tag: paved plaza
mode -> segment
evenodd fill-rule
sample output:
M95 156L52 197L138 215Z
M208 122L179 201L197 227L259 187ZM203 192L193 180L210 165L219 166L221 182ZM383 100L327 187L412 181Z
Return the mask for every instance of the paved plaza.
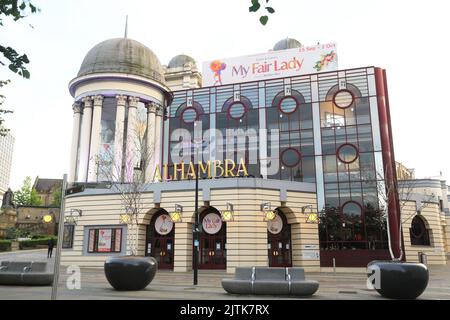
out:
M227 294L221 287L221 279L234 276L221 271L199 270L199 282L197 286L192 285L193 272L183 273L176 273L169 271L159 270L151 283L145 290L132 292L120 292L112 289L105 277L102 269L81 269L81 288L70 290L67 286L68 275L66 273L68 267L62 267L61 269L58 293L58 299L81 299L85 300L104 299L182 299L205 300L211 299L218 300L245 299L300 299L290 297L231 295ZM306 278L320 281L320 287L316 294L308 299L382 299L379 294L366 288L366 276L361 268L358 272L350 273L307 273ZM430 266L430 281L427 289L420 299L450 299L450 265L445 266ZM0 286L0 300L13 299L50 299L51 293L51 287L36 287ZM34 250L30 251L9 253L0 253L0 260L47 261L53 266L53 259L46 259L46 250Z

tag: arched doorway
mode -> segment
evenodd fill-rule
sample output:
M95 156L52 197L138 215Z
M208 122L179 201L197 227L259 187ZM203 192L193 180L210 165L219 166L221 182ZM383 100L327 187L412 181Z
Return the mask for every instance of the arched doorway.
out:
M213 207L206 207L200 214L200 230L201 228L199 248L200 252L199 257L199 269L226 269L226 223L222 221L221 216L219 211Z
M175 225L166 210L160 208L156 208L150 223L147 228L146 255L154 257L157 260L159 269L173 269L174 261L174 243Z
M288 223L285 215L280 208L275 208L276 214L275 219L267 222L268 253L269 263L269 267L292 267L292 256L291 233L291 227Z

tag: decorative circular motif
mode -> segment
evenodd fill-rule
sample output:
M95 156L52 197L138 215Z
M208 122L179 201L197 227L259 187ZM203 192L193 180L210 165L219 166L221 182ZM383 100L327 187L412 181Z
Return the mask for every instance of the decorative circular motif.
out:
M333 102L338 108L345 109L351 106L354 102L355 98L352 92L346 89L343 89L336 92L333 97Z
M222 224L221 216L215 213L208 213L203 219L202 224L203 230L207 233L212 235L217 233L221 230Z
M346 220L353 220L359 221L361 220L362 212L362 207L358 202L352 201L348 201L342 205L342 212L344 215Z
M298 107L298 103L296 99L294 97L290 96L285 96L285 97L281 99L278 105L279 110L283 113L288 114L290 114L296 111Z
M182 111L181 117L183 121L184 122L188 124L192 123L196 121L198 117L198 114L196 109L191 107L188 107Z
M345 164L349 164L357 160L359 153L357 147L352 144L347 143L342 145L337 149L337 150L336 154L339 160Z
M293 148L286 148L281 154L281 161L284 166L289 167L294 167L298 165L301 159L301 155L299 151Z
M246 114L247 110L246 106L243 103L239 102L233 102L228 109L228 114L230 118L235 119L240 119Z
M268 231L273 234L278 234L282 231L283 227L283 221L281 217L277 214L275 218L275 219L268 221L267 226Z
M168 214L162 214L156 219L155 224L155 229L158 234L162 235L166 235L170 233L172 231L174 223Z

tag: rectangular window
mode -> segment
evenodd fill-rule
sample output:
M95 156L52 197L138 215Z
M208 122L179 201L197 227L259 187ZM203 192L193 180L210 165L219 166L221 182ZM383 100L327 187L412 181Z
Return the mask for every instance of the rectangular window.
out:
M73 248L74 230L75 225L71 224L73 225L68 224L70 225L65 225L64 228L63 239L62 248L66 249Z
M97 228L95 229L89 229L88 248L88 253L108 253L121 252L122 236L122 228Z

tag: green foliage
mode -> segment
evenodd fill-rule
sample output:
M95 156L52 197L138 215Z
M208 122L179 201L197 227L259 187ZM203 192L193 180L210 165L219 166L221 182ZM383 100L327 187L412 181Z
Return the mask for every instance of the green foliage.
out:
M58 188L54 190L52 194L53 200L51 204L52 206L57 207L61 207L61 195L62 189L60 188Z
M0 252L5 251L11 251L11 241L9 240L0 240Z
M57 237L55 236L49 236L51 237L47 237L38 239L24 240L19 242L19 247L21 250L26 249L36 248L38 246L46 246L48 243L49 239L53 239L55 246L57 242Z
M249 12L257 12L261 7L260 0L251 0L251 5L249 8ZM259 19L260 23L265 26L267 24L269 17L266 15L262 15ZM268 6L264 6L264 9L270 14L276 13L273 7ZM269 1L270 0L265 0L266 5Z
M28 16L27 15L36 13L40 10L32 4L30 0L0 0L0 26L3 26L3 21L5 17L11 18L15 21L22 19ZM25 65L29 63L29 60L26 54L20 54L13 48L0 45L0 52L7 61L3 60L4 61L0 60L0 64L4 66L8 64L8 68L13 72L18 74L23 77L28 79L31 76Z
M28 236L28 232L19 229L14 227L10 227L5 230L5 238L8 239L12 239L12 240L16 239L20 237L24 237Z
M42 201L37 194L36 190L32 188L31 183L31 177L27 176L24 181L22 186L20 190L14 192L14 201L16 205L17 206L21 205L22 206L37 206L42 205Z
M7 134L10 130L6 128L5 128L3 124L5 120L4 119L2 116L2 114L12 113L14 111L3 109L2 106L4 103L5 96L0 93L0 136L6 136ZM6 85L11 81L9 80L0 80L0 88L4 87Z

